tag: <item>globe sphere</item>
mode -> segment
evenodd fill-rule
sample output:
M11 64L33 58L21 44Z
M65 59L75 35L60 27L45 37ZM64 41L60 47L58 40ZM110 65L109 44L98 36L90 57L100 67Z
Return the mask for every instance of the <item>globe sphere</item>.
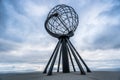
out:
M62 36L66 36L70 37L73 36L74 32L75 31L77 27L79 22L78 15L73 8L64 4L60 4L62 5L58 5L53 8L49 13L45 22L45 27L48 33L53 36L58 38Z

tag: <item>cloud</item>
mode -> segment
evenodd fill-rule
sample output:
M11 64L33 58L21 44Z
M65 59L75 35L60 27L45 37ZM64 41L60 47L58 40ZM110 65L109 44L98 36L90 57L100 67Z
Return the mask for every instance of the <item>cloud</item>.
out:
M115 3L114 5L112 8L107 11L104 11L98 16L103 19L100 19L104 21L104 24L102 26L103 28L101 34L100 32L98 36L97 34L97 36L93 43L95 46L95 47L99 46L97 47L100 48L107 49L120 48L120 43L119 45L120 38L119 33L120 35L120 26L119 19L120 21L120 16L119 11L120 13L120 9L119 6L120 8L120 1L119 3L119 5L115 5L116 4L118 4L118 3Z
M119 23L120 17L118 5L115 5L119 3L118 2L114 2L113 4L113 1L109 2L109 1L105 3L100 2L102 3L99 2L97 6L96 4L98 3L96 3L90 6L85 10L84 14L80 16L81 20L80 18L80 26L79 26L77 31L80 31L75 33L78 34L75 37L77 41L76 43L79 43L80 45L79 47L82 49L90 49L94 50L99 49L105 49L120 48L119 46L120 36L119 38L120 25ZM88 8L90 12L85 13ZM81 37L78 37L79 36Z
M45 63L48 59L50 56L58 40L50 36L45 30L44 26L44 22L46 19L48 12L55 6L59 4L66 4L72 6L78 14L79 16L79 25L76 31L74 36L71 38L71 42L75 45L76 48L90 65L91 65L92 62L95 62L95 66L93 67L97 67L99 61L103 59L107 61L107 59L111 61L113 60L118 61L119 61L119 56L118 58L120 51L119 52L120 44L120 35L119 37L120 31L120 22L119 24L120 18L120 13L119 15L120 9L120 1L118 0L114 1L114 0L105 1L107 0L94 0L96 1L90 0L74 0L76 1L68 0L51 0L47 1L43 0L11 0L0 0L0 61L4 63L17 63L15 62L22 63ZM112 62L111 66L112 64L115 68L117 62ZM103 63L104 65L105 67L105 63Z
M5 21L6 16L7 17L6 13L3 12L5 12L5 8L2 2L2 0L0 0L0 32L1 32L0 36L3 36L4 32L6 28Z
M20 62L22 59L21 55L22 56L26 56L26 57L30 54L27 54L31 52L29 51L34 52L33 48L40 53L43 52L44 52L42 47L44 46L43 39L44 40L47 39L45 34L43 37L44 32L42 32L40 31L44 29L44 26L41 30L42 25L41 27L41 22L39 22L47 10L47 8L46 6L38 5L35 3L31 1L24 2L24 0L19 1L15 0L11 1L9 0L5 0L7 1L1 1L0 10L0 54L1 57L4 56L4 58L1 58L3 62L11 62L9 61L16 62ZM38 44L38 43L43 44L43 46L38 46ZM48 44L48 42L45 43ZM36 45L37 45L37 47L35 47ZM39 9L40 7L40 11ZM31 54L33 54L32 52Z
M114 70L119 71L120 69L119 70L120 63L119 65L120 59L120 55L119 57L120 53L119 55L120 51L120 49L108 49L104 50L100 49L97 49L95 50L90 51L88 50L79 51L81 56L82 56L85 61L92 70L97 70L95 69L100 70Z
M11 50L17 49L18 46L19 45L14 42L12 42L5 40L0 39L0 52L9 52Z

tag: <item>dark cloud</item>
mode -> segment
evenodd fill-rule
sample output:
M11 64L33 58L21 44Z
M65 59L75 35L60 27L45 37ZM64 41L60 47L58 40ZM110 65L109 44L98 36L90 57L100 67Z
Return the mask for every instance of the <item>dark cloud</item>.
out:
M112 3L108 5L110 5L110 7L108 7L104 10L103 8L102 11L99 13L98 13L96 17L91 20L95 21L94 20L96 21L88 25L84 25L86 26L83 25L83 31L84 30L83 32L81 27L81 30L82 34L83 34L80 40L81 41L82 41L80 45L82 44L81 49L87 50L85 49L91 50L95 50L99 49L103 50L112 49L120 49L120 34L119 36L120 32L120 0L115 0L117 1L112 1ZM89 21L89 18L90 17L91 19L90 15L89 17L86 19L86 22L87 23L83 23L85 24L90 22L88 21L87 20L88 19ZM102 4L104 6L107 4L104 4L106 3ZM92 9L96 9L94 6ZM94 23L97 21L99 23ZM97 12L98 11L94 12L97 13Z
M6 44L4 43L0 43L0 52L9 52L9 51L14 49L13 45Z
M8 22L10 19L10 17L14 14L9 14L9 10L8 12L6 4L7 0L6 2L3 0L1 0L0 5L0 38L3 39L14 41L18 42L21 41L21 40L16 37L15 38L13 34L12 36L11 33L9 35L7 29L9 28L10 24L8 24ZM10 9L10 8L9 7L9 9Z
M96 49L115 49L120 48L120 35L119 37L120 31L120 25L116 25L118 26L114 25L113 26L109 25L111 26L104 28L104 29L103 33L102 33L96 37L93 43L91 44L95 46L93 47Z
M3 36L6 29L6 24L5 26L7 16L5 8L2 0L0 0L0 37Z
M102 27L104 28L102 32L96 37L93 43L93 46L94 44L95 48L100 49L113 49L120 48L120 34L119 36L120 32L120 22L119 24L120 18L120 1L116 1L118 2L115 2L113 7L107 11L102 12L99 16L102 17L107 17L107 20L110 20L108 22L106 21L104 22L107 22L105 26L104 24Z
M25 4L27 0L26 1L24 0L16 1L18 0L11 0L13 1L9 0L4 1L9 5L11 5L16 12L22 15L24 15L25 11L25 6L23 6L24 4L24 2Z
M5 52L7 52L3 54L9 54L9 51L14 50L15 50L19 47L16 45L16 42L21 42L21 39L16 37L13 35L12 36L10 32L9 34L7 30L9 26L7 23L9 21L10 15L13 15L11 14L8 15L8 10L6 8L6 4L7 0L6 3L4 0L0 0L0 53ZM2 53L1 55L3 55Z
M120 12L120 4L118 5L113 7L110 11L109 11L105 13L109 13L107 14L112 16L115 15L116 16L120 16L119 14ZM120 2L119 1L119 3L120 3Z
M103 12L99 15L104 16L115 17L119 17L120 19L120 13L119 15L120 11L120 0L115 0L117 1L113 1L113 5L114 4L111 8L106 11Z
M0 39L0 53L6 52L5 53L5 54L8 53L13 50L16 50L21 47L20 46L18 43L14 42L8 40Z

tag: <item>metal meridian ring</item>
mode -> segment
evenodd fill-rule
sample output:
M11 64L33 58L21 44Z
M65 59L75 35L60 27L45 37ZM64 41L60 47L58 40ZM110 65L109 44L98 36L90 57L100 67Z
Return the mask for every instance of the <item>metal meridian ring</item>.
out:
M64 4L60 5L58 5L53 8L49 13L45 22L45 28L49 34L53 36L53 37L57 37L58 38L62 36L66 36L70 37L73 36L74 32L75 31L77 27L79 22L78 15L73 8Z

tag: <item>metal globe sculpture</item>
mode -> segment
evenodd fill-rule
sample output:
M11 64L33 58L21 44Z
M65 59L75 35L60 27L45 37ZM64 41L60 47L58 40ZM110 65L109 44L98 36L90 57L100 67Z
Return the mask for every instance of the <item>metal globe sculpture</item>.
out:
M74 61L73 63L73 58L75 62L76 60L76 65L77 65L82 75L85 75L86 74L84 69L85 68L86 68L87 72L91 72L91 71L86 64L82 58L72 44L69 39L74 35L74 31L75 31L78 25L79 21L78 16L74 9L71 7L64 4L60 4L62 5L58 5L53 8L49 13L45 22L45 28L49 34L53 36L54 37L58 38L59 41L58 42L45 68L43 73L47 73L48 75L52 75L53 68L55 64L57 57L58 55L58 61L57 72L61 72L60 71L61 66L60 65L62 60L62 72L65 73L69 73L70 71L70 65L72 65L74 73L75 71L76 73L76 67ZM84 65L84 68L83 67Z
M48 15L47 19L45 23L45 27L49 34L51 34L53 36L59 38L57 37L64 36L70 36L68 37L73 36L73 34L77 27L79 22L77 13L76 13L72 7L62 4L63 5L58 5L51 10Z

